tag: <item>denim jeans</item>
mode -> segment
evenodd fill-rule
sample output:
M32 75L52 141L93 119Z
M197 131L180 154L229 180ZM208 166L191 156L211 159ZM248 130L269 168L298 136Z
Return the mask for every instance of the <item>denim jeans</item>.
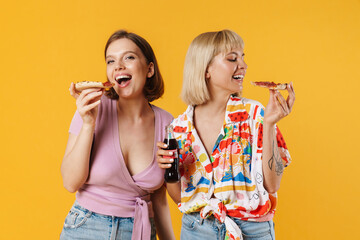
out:
M92 212L84 208L75 202L73 206L67 216L60 236L60 240L131 240L134 219L130 217L127 218L104 215ZM154 219L150 217L151 227L151 240L156 240L156 232L155 228Z
M199 213L192 213L190 214L183 214L182 222L181 235L181 240L224 240L226 232L225 224L218 221L214 216L210 216L206 219L202 219ZM275 240L274 226L273 221L261 222L254 222L239 220L241 219L232 218L239 227L241 229L244 240Z

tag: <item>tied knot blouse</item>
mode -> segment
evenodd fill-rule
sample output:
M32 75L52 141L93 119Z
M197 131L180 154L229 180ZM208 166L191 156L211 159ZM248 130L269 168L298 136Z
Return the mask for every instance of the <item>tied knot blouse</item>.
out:
M76 199L79 204L90 211L106 215L121 217L134 217L134 232L131 239L150 239L151 229L149 218L154 216L150 195L164 185L164 171L158 167L156 160L157 142L163 140L165 136L165 126L171 123L173 117L167 112L151 104L155 117L155 136L152 140L154 145L150 163L144 170L132 176L126 166L120 145L118 123L117 104L117 100L112 100L105 96L103 96L99 107L90 159L89 177L85 183L78 191L76 195ZM78 135L81 129L83 122L78 112L76 112L72 121L69 132Z
M277 200L277 194L268 194L263 185L262 158L262 147L264 108L259 102L249 99L231 96L227 103L223 126L210 156L208 155L193 123L194 106L189 106L186 111L172 122L174 132L180 148L189 148L188 152L182 156L183 167L180 171L181 175L181 202L178 206L181 212L185 213L200 212L201 217L205 218L212 214L219 220L225 223L228 239L241 239L241 231L235 223L229 217L239 218L243 220L254 221L267 221L273 219ZM280 130L275 126L278 149L285 168L290 162L290 156Z

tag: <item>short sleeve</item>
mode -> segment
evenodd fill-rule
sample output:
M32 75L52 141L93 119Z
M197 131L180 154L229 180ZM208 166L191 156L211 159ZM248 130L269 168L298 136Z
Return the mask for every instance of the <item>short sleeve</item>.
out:
M170 113L164 111L164 114L162 114L162 118L165 124L165 126L170 125L172 122L174 118L173 117Z
M77 112L79 111L76 111L73 117L72 121L70 125L69 132L70 133L77 135L80 133L81 128L83 124L83 121L79 113Z
M260 106L255 106L254 114L253 116L254 124L253 126L255 130L254 133L254 137L253 148L256 149L256 153L261 154L262 154L263 144L263 124L264 112L264 108L261 104ZM291 162L291 158L284 139L277 125L275 125L276 136L278 148L281 157L283 161L283 164L286 168Z
M156 131L160 131L162 134L161 135L162 137L164 133L165 134L165 126L169 125L173 120L173 116L168 112L156 106L152 105L153 110L155 111L159 119L159 123L160 123L157 127Z
M287 167L291 162L291 158L288 150L284 139L278 127L276 125L276 137L279 150L280 155L283 161L284 166Z

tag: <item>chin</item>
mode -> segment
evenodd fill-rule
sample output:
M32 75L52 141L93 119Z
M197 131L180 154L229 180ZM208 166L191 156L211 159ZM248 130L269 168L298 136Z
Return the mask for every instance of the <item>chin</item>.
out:
M241 90L236 92L235 92L231 94L232 96L241 97L242 95L242 91Z

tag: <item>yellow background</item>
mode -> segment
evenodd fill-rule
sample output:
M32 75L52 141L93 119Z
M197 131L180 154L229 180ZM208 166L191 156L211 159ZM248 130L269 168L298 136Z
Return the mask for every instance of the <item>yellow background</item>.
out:
M279 194L279 203L275 219L276 239L354 239L358 236L360 191L358 182L360 173L359 144L359 113L358 100L360 73L360 0L234 0L214 1L204 0L160 1L115 1L71 0L55 1L28 0L24 1L1 1L0 14L0 56L1 60L0 121L0 164L0 239L58 239L64 219L74 200L74 195L67 192L62 185L60 167L68 135L67 131L75 109L74 101L68 93L70 81L92 80L105 81L105 68L103 49L107 38L116 30L122 28L133 31L147 39L155 50L166 85L166 92L163 98L154 103L176 116L186 109L179 97L182 79L183 63L187 48L193 38L202 32L230 28L244 37L246 58L249 67L244 86L244 96L258 100L266 105L268 97L267 91L250 85L249 81L264 80L285 82L293 81L297 96L293 113L279 123L294 161L286 171ZM181 216L172 202L171 210L174 229L179 240Z

